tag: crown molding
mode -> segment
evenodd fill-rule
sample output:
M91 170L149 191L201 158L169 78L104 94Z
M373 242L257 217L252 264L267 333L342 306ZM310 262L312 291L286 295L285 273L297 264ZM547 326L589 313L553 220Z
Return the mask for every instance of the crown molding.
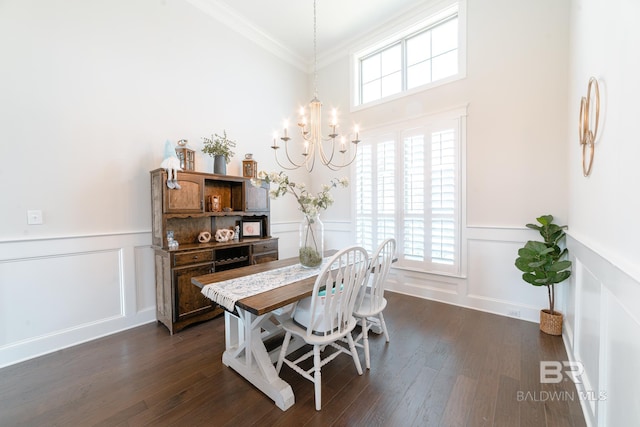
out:
M313 58L307 58L300 55L289 48L283 43L270 35L220 0L185 0L190 4L227 27L289 64L310 75L314 72L314 63ZM465 7L467 0L436 0L413 6L398 11L389 17L383 24L366 32L344 40L330 48L317 53L317 63L319 70L352 53L364 44L399 31L451 4L458 2L461 8Z
M323 68L381 39L391 37L401 32L451 5L458 4L460 13L462 14L466 13L466 4L467 0L436 0L399 10L388 18L384 23L371 30L344 40L340 43L335 45L331 48L318 53L318 69ZM313 73L313 64L309 62L307 72Z
M185 0L204 13L215 19L233 31L239 34L293 66L304 72L309 73L309 64L307 60L294 52L283 44L266 33L222 2L215 0Z

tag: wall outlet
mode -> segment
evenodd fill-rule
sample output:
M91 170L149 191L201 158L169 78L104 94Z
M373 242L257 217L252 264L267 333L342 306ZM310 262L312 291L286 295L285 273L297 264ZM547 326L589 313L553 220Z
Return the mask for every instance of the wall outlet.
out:
M507 313L508 316L520 318L521 316L521 312L518 310L509 310Z
M28 210L27 213L27 221L28 225L39 225L43 224L43 215L41 210Z

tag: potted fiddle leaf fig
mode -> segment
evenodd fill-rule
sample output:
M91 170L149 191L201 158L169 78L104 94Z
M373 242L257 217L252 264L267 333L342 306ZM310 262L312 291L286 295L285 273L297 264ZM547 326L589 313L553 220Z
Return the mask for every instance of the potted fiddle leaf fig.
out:
M202 151L214 158L214 173L223 175L226 174L226 165L230 163L231 159L235 154L232 150L236 145L236 141L230 140L227 136L225 129L222 136L216 133L212 138L203 137L204 145Z
M571 262L567 259L568 249L560 247L566 236L565 230L567 226L559 226L553 222L553 215L545 215L536 219L539 224L526 224L527 228L538 230L544 241L528 241L523 248L519 249L515 265L519 270L523 272L522 277L525 282L535 286L543 286L547 287L549 302L549 309L541 309L540 314L540 330L548 334L555 335L562 335L562 314L555 310L555 285L564 281L571 276Z

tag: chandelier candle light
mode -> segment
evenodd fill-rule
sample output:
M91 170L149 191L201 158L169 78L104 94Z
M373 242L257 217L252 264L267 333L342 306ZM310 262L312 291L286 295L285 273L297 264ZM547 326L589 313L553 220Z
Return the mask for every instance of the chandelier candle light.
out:
M316 1L314 0L313 10L314 20L314 97L309 104L309 115L308 119L304 107L300 108L297 126L298 126L303 140L302 157L298 163L292 159L289 150L289 143L291 139L288 134L289 121L284 122L283 136L279 137L277 131L273 136L273 143L272 147L276 161L280 167L289 170L297 169L304 166L310 173L313 169L317 151L323 165L334 171L338 170L351 164L355 159L357 152L357 145L359 141L359 128L355 125L354 132L355 137L350 142L356 147L351 151L345 137L337 133L338 122L336 109L332 109L331 122L329 126L330 132L327 138L322 137L322 105L317 96L317 46ZM277 152L279 148L278 139L282 140L288 165L283 165L278 158ZM325 151L324 142L330 142L330 147ZM339 137L339 142L335 140ZM352 155L347 153L352 151Z

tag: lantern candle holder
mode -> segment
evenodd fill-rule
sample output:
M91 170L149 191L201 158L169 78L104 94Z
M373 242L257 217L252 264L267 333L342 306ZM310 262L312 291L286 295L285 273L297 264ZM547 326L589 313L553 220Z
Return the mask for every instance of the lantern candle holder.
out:
M180 162L180 166L183 171L195 171L195 151L190 149L185 146L189 142L184 139L178 141L178 146L176 149L176 153L178 158Z
M257 161L254 160L251 153L247 153L244 160L242 161L243 165L243 176L250 178L257 178Z

